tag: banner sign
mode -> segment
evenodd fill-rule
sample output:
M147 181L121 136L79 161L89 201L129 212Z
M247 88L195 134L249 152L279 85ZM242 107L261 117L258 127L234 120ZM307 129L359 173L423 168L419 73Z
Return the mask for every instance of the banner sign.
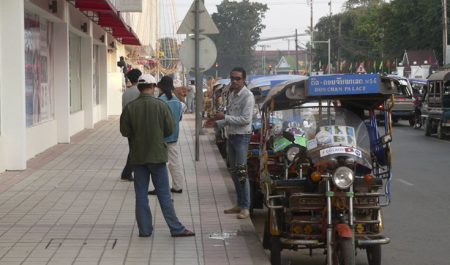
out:
M115 6L118 11L123 12L143 12L143 0L115 0Z
M322 96L345 95L372 94L376 93L380 93L380 76L377 74L359 74L355 75L333 75L313 76L308 79L308 96Z

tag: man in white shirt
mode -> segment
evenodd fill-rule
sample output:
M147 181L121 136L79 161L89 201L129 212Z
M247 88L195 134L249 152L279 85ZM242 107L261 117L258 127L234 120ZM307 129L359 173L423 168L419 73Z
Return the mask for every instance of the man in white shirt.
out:
M191 80L189 85L188 86L188 92L186 98L187 109L187 113L192 113L196 110L194 110L195 106L194 104L196 89L194 80Z

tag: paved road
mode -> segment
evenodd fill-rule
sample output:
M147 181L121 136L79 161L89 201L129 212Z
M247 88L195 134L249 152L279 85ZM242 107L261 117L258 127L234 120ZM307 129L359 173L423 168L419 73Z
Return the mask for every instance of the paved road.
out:
M385 233L392 240L390 244L383 247L383 265L397 265L401 264L418 265L441 265L450 264L450 169L450 140L440 140L435 137L425 137L423 130L415 130L403 123L394 126L393 158L394 166L393 179L391 187L393 195L391 205L384 209ZM283 251L283 264L323 265L326 258L321 250L314 250L312 258L307 251ZM265 210L257 210L253 221L258 232L262 237L262 228ZM359 250L356 261L358 265L367 264L365 252Z

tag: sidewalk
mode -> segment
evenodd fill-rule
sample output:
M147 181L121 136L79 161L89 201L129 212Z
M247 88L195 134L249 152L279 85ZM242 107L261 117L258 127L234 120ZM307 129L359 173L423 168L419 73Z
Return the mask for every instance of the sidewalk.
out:
M206 134L200 137L200 161L195 163L194 116L190 114L184 116L180 131L180 152L186 178L182 194L172 194L178 217L187 228L196 231L196 238L171 238L155 196L150 196L150 206L153 214L154 232L151 238L139 238L134 215L134 190L132 182L121 181L120 176L128 151L126 139L120 136L118 117L100 123L92 130L86 130L72 138L72 144L58 145L28 161L28 170L0 174L0 265L39 265L48 264L61 265L70 264L79 265L102 264L107 265L130 264L165 264L201 265L222 264L270 264L250 220L239 220L233 215L224 215L222 210L230 206L234 200L234 189L225 165L213 141L213 135L206 130Z

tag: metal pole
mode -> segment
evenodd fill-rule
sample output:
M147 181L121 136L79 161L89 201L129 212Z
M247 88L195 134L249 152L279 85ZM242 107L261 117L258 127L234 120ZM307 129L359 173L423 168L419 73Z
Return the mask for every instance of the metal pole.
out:
M447 0L443 0L443 63L444 65L450 62L447 61L447 54L448 38L447 33L448 35L448 27L447 8ZM432 63L430 62L429 62L430 64Z
M314 32L313 25L313 0L310 0L311 8L311 12L310 31L311 29L310 36L310 49L309 47L310 55L310 59L309 72L311 75L312 71L313 56L312 54L313 36L313 30Z
M328 74L331 74L331 41L329 38L327 42L328 42Z
M296 65L295 63L296 70L296 74L299 74L298 59L298 44L297 29L295 29L295 51Z
M195 160L199 162L199 138L201 127L201 114L200 116L201 108L201 96L202 92L200 84L202 83L200 73L200 58L199 45L200 41L199 34L200 36L199 19L199 0L195 0L195 28L194 32L195 46L195 84L196 88L195 97Z

